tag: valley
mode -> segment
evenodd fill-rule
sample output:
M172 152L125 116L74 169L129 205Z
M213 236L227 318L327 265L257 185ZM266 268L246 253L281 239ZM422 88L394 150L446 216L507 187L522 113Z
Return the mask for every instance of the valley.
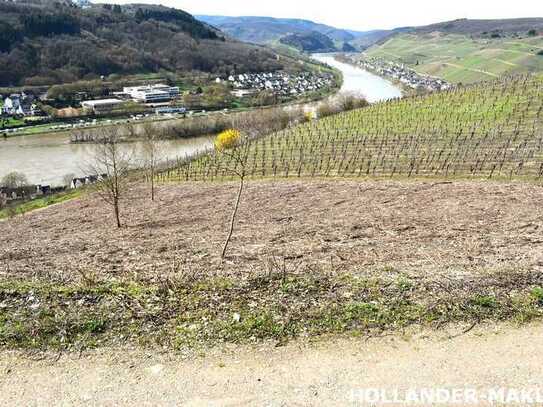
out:
M23 135L0 140L0 178L9 173L12 168L17 168L22 173L26 175L29 181L36 184L53 185L62 185L64 177L68 174L79 176L85 175L85 163L92 159L92 146L85 144L78 144L70 143L70 132L65 130L59 133ZM399 90L387 82L378 77L336 61L333 56L325 55L317 55L315 59L333 67L343 74L341 92L354 92L362 94L371 102L375 102L401 96ZM162 141L163 161L174 160L195 154L211 147L211 140L214 135L202 135L198 137L175 137ZM153 123L157 130L165 126L170 126L174 123L182 123L190 119L167 117ZM141 143L132 144L125 148L136 150L135 156L141 156ZM208 115L208 120L213 121L213 115Z
M315 339L330 334L373 335L420 327L435 329L445 325L540 320L543 310L541 242L540 238L542 189L536 184L481 181L436 182L339 178L320 179L260 179L248 183L240 208L238 224L226 259L220 259L220 249L227 232L226 223L238 186L237 182L188 182L160 184L155 202L150 200L145 185L134 185L122 205L123 229L111 228L114 219L96 193L2 223L4 240L0 248L1 345L6 348L72 350L119 346L139 346L188 352L222 343L240 344L283 343L296 339Z
M418 0L359 6L340 0L332 7L319 3L183 2L191 13L160 4L98 3L85 0L0 1L0 275L0 404L59 405L316 406L398 405L398 394L418 399L412 405L539 405L543 398L541 362L543 308L543 20L531 2L439 5L432 7Z

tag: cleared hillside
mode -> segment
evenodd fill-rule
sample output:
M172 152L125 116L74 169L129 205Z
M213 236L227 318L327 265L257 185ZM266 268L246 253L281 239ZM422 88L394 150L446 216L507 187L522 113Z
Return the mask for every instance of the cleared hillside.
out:
M247 157L245 165L251 177L364 177L368 176L389 177L430 177L521 178L540 179L543 175L543 76L516 76L420 97L414 97L378 104L356 111L344 113L301 125L252 142L243 148L242 155ZM209 180L231 176L235 161L227 155L210 154L185 163L164 173L162 179Z
M160 185L155 202L150 201L146 187L136 187L122 204L123 229L113 227L110 209L96 194L2 222L3 240L0 249L0 348L82 350L95 347L112 346L158 347L163 351L218 344L268 341L280 345L292 338L314 338L323 334L347 333L362 336L400 330L415 325L442 330L447 323L475 324L486 321L528 321L543 316L543 265L541 235L543 212L543 189L535 184L478 182L434 183L295 180L278 182L258 181L248 183L240 208L238 221L227 258L222 262L220 256L238 183L190 183Z

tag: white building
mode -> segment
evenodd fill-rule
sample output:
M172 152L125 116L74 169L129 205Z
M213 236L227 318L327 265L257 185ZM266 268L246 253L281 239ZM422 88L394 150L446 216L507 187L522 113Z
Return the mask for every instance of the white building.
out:
M151 85L132 87L124 87L122 92L136 101L145 103L162 102L168 101L179 97L180 93L179 87L172 87L162 84L155 85Z
M91 1L87 0L72 0L72 3L78 7L86 9L92 7L92 5Z
M6 114L15 115L13 114L18 114L18 112L21 107L21 102L20 95L14 94L12 94L4 100L4 103L2 108L2 112Z
M100 113L107 112L112 110L123 103L123 101L119 99L103 99L99 100L82 101L81 104L84 108L93 110L96 113Z

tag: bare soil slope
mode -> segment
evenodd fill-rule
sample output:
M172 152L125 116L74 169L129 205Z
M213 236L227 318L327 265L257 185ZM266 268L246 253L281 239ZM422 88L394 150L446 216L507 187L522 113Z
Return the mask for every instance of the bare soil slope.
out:
M443 183L327 181L250 182L243 198L239 218L227 259L221 263L220 255L237 189L236 183L188 183L162 186L154 203L147 198L148 190L137 186L123 205L124 228L115 228L110 209L94 195L2 222L3 238L0 248L0 349L76 350L129 344L138 347L192 351L222 343L261 343L267 341L280 345L296 338L312 338L330 334L374 335L419 326L437 328L461 322L471 328L484 322L510 321L527 322L543 318L543 227L542 188L533 184L465 182Z
M507 268L531 268L540 266L540 256L543 251L543 188L532 184L463 182L447 183L324 181L250 182L243 198L228 260L222 266L219 258L237 188L236 183L214 184L192 183L160 187L157 202L151 203L144 188L137 188L123 205L124 228L116 230L109 208L94 195L4 222L0 250L0 278L15 277L64 282L78 280L83 272L92 272L100 275L151 280L168 274L181 263L195 273L243 276L265 270L270 256L331 268L336 271L358 271L374 267L393 269L419 277L465 275Z

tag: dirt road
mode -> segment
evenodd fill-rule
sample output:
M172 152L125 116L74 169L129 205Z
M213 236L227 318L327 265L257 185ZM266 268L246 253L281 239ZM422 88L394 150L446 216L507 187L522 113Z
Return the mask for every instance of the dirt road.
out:
M524 327L483 326L451 340L447 336L459 330L442 331L438 334L378 338L326 340L316 344L293 343L280 348L263 345L258 348L228 348L187 359L176 356L126 352L99 351L90 354L62 356L57 360L51 357L36 362L15 353L3 354L0 360L0 405L113 405L262 406L361 405L358 390L365 388L397 389L442 387L451 388L475 388L502 387L525 388L543 385L543 368L540 361L543 350L543 326L538 324Z

